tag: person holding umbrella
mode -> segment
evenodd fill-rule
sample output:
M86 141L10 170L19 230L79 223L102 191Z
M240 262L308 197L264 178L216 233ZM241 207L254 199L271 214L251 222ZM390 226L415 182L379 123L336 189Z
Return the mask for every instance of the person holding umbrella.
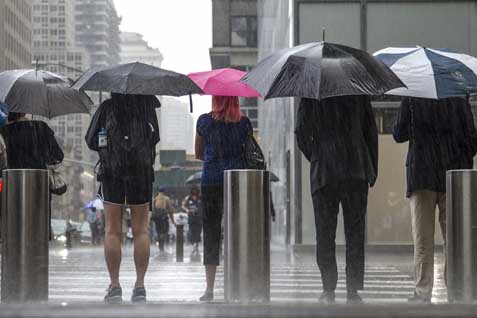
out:
M406 161L407 187L406 195L410 200L412 229L414 244L414 265L415 287L414 294L409 298L410 302L431 303L434 278L434 242L436 206L439 210L438 218L444 242L446 238L446 171L457 169L473 169L473 158L477 152L477 133L470 105L464 97L477 92L477 59L467 55L455 53L449 51L418 47L412 48L386 48L375 53L376 57L388 65L407 85L408 89L395 89L387 94L403 96L393 134L395 141L399 143L410 142ZM444 276L446 281L446 259L445 261Z
M199 301L212 301L214 297L214 290L216 271L219 261L222 232L223 200L223 178L225 170L245 168L244 155L242 146L253 133L252 125L249 119L241 113L238 96L255 97L260 96L256 91L239 80L246 73L233 69L222 69L188 75L206 94L212 95L212 111L198 117L195 144L195 155L197 159L204 161L203 170L201 178L201 188L203 216L204 256L203 262L205 267L206 277L206 291Z
M317 251L316 256L323 283L323 292L319 299L321 303L334 303L338 276L335 249L335 241L339 204L343 208L346 242L346 282L348 303L359 303L363 301L357 291L363 289L365 256L364 249L368 189L375 184L378 173L378 132L370 101L366 95L379 95L391 89L404 86L391 70L366 52L345 46L324 42L305 44L273 53L264 59L241 80L257 89L265 98L284 97L301 97L295 132L299 149L310 162L310 179L315 219Z
M101 104L95 114L88 129L85 139L87 144L90 149L98 152L100 157L97 178L101 183L98 195L104 202L105 214L105 230L104 249L106 261L110 277L110 285L104 300L109 303L117 303L122 301L122 290L119 281L119 271L121 260L121 223L123 206L129 206L132 211L131 220L134 239L134 257L136 269L136 280L131 298L133 302L146 302L146 291L144 285L144 279L148 266L150 251L148 231L149 207L152 196L153 166L155 159L155 148L159 140L159 130L155 107L159 103L156 97L113 93L110 98Z

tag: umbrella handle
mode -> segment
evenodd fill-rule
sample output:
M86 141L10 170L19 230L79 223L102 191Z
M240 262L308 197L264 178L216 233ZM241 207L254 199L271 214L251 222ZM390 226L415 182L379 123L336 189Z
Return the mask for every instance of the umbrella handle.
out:
M191 93L189 93L189 97L190 109L190 113L193 113L193 102Z

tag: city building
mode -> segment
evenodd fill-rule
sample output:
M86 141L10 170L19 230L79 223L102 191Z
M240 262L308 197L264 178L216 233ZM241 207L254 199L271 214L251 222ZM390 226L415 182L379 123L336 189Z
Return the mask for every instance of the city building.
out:
M85 48L89 55L90 61L92 67L102 67L117 64L120 60L120 30L119 32L120 19L116 11L113 0L75 0L75 35L76 45Z
M260 60L271 52L286 47L322 40L322 29L326 29L326 41L344 44L372 52L390 46L413 46L442 47L476 56L477 52L477 2L469 0L408 1L394 0L346 0L340 1L318 0L258 0L258 54ZM298 105L298 99L277 99L264 102L259 108L259 132L260 142L269 161L269 168L281 179L273 187L273 196L278 220L273 230L275 238L285 242L296 248L312 247L315 243L314 218L309 183L309 164L298 150L294 135L295 115ZM400 99L386 97L374 99L373 104L379 131L379 175L376 186L370 190L368 201L367 226L367 244L392 246L399 245L412 245L409 203L405 196L406 179L405 168L405 157L408 144L396 144L390 134ZM343 225L340 217L337 235L337 244L344 244ZM441 239L437 233L436 238Z
M224 68L229 67L246 71L252 68L257 62L257 0L212 0L213 16L213 46L210 50L211 65L213 69ZM242 112L249 117L255 130L258 128L257 117L258 119L257 98L241 98L240 103L242 108Z
M121 42L120 47L120 59L121 63L126 63L137 62L137 61L159 67L161 66L163 60L163 56L159 50L159 49L150 47L141 34L133 32L121 32L120 35Z
M0 0L0 71L14 69L29 68L31 64L31 47L32 43L31 38L32 29L31 22L31 12L32 6L30 1L26 0Z
M194 133L194 127L195 125L193 116L190 112L188 103L184 102L179 99L170 97L165 97L161 99L162 106L159 111L159 118L160 134L161 140L159 146L161 150L185 150L187 154L193 153Z

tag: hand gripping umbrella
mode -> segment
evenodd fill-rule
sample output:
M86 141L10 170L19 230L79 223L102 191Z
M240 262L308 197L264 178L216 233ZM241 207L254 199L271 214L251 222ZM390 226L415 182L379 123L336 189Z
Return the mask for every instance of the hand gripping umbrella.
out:
M0 73L0 101L4 103L10 112L26 113L50 118L62 115L74 113L90 113L93 104L89 97L83 92L79 92L70 87L71 82L68 78L47 71L31 69L24 69L20 70L11 70Z
M383 63L377 60L367 52L342 45L323 42L305 44L275 52L265 58L244 77L241 81L257 90L265 99L279 97L297 97L321 99L337 96L356 95L380 95L392 89L405 86L400 79Z
M191 80L186 75L163 69L139 62L123 64L110 67L89 70L84 74L74 83L73 88L79 90L101 91L124 94L182 96L194 94L203 94L203 91ZM191 106L192 111L192 100L190 97Z

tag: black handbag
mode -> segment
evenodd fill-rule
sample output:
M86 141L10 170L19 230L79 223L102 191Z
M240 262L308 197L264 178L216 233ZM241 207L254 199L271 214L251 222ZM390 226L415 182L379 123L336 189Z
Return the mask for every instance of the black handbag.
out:
M266 170L266 165L265 158L261 149L252 134L249 134L248 138L243 145L243 151L245 167L246 169L259 170Z

